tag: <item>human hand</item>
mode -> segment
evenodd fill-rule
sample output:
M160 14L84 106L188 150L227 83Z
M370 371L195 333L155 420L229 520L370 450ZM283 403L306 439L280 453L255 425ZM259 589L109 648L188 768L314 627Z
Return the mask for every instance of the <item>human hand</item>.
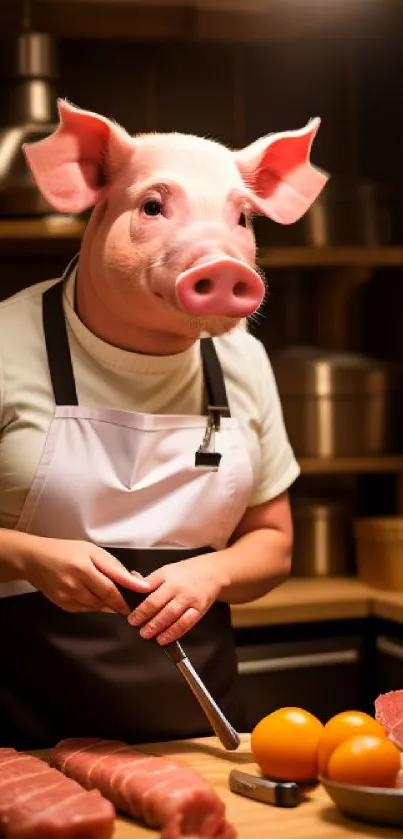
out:
M33 536L29 543L29 547L24 562L23 577L32 585L56 605L68 612L117 612L126 615L131 612L114 583L118 583L134 591L145 594L152 589L141 575L131 573L111 554L90 542L48 538Z
M163 645L177 640L195 625L217 599L224 583L217 553L198 556L164 566L148 575L145 579L152 591L129 616L128 620L131 626L140 627L140 635L146 639L156 638L157 642Z

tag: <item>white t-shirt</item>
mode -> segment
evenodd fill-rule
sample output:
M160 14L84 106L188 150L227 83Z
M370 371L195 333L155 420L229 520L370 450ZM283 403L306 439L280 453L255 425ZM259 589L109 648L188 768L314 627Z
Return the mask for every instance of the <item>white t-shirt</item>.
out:
M29 287L0 303L0 527L12 528L16 526L39 462L55 407L42 326L42 293L56 281L52 280ZM165 414L201 414L203 401L203 382L199 342L184 352L169 356L146 356L122 350L101 341L85 327L74 311L74 272L65 283L64 305L78 398L81 405L139 412ZM252 463L254 480L249 505L254 506L274 498L287 489L299 475L299 468L286 435L280 402L272 370L264 346L242 328L214 340L224 374L231 413L238 420Z

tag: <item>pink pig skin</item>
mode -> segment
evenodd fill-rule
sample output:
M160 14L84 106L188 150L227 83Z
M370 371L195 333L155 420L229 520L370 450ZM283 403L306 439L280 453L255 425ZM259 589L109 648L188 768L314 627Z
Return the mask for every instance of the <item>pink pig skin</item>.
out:
M194 340L203 330L216 335L227 331L259 308L266 290L255 265L256 249L250 216L257 212L285 225L296 221L307 211L327 181L327 175L310 164L310 150L321 121L315 118L300 130L265 136L242 150L233 151L216 142L187 134L151 134L132 137L121 127L100 115L83 111L59 99L60 126L45 140L24 146L25 155L39 189L50 204L59 212L76 213L95 207L83 237L78 276L84 275L88 296L78 290L80 308L86 312L87 326L96 321L97 306L121 324L123 346L131 328L161 336L178 335Z

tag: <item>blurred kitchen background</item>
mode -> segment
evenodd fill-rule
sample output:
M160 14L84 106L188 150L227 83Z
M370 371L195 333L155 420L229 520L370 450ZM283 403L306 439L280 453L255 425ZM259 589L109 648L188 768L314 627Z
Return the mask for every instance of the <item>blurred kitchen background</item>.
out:
M249 620L237 612L240 665L252 722L268 710L259 698L270 693L274 708L279 704L303 704L323 717L341 708L340 684L355 706L366 707L374 691L403 685L403 98L403 3L397 0L119 0L0 0L0 300L34 282L59 275L78 247L85 219L59 217L41 200L22 160L21 142L49 134L56 119L56 96L65 97L82 108L98 111L122 123L130 132L174 130L199 133L238 148L265 133L302 127L311 116L320 115L323 123L313 149L313 162L331 173L329 185L305 218L291 228L257 220L260 265L265 269L268 285L267 302L249 326L265 345L275 370L287 428L303 474L292 491L296 551L289 590L301 606L315 600L321 607L296 611L288 604L283 615L273 592L272 618ZM310 689L312 679L322 675L321 697ZM387 606L373 607L380 590ZM341 605L339 611L332 609L332 594Z

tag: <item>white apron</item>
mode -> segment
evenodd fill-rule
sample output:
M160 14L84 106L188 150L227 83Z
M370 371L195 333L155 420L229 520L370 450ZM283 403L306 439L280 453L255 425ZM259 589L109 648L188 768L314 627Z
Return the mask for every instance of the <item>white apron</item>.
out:
M205 416L149 415L116 410L96 409L78 405L62 302L62 281L43 294L44 334L56 406L39 465L16 528L22 531L47 537L92 541L113 553L130 569L147 574L159 566L210 550L224 548L247 506L252 484L252 467L236 420L230 417L223 376L212 339L200 341L209 414ZM103 613L71 614L59 609L26 582L0 585L0 621L2 637L2 676L0 688L0 745L27 749L49 746L66 736L94 736L137 742L195 736L211 731L187 685L155 641L144 641L123 616ZM228 605L218 602L182 640L186 652L222 709L237 728L242 725L235 689L236 663ZM220 428L214 432L213 419Z

